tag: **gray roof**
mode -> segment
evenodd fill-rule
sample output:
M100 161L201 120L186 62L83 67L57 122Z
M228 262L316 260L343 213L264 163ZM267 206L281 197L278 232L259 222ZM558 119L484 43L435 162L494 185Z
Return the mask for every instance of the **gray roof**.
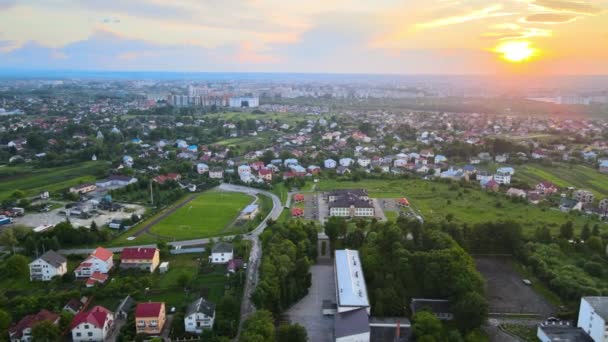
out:
M417 312L422 310L429 309L434 313L451 313L449 300L438 299L413 298L411 302L411 308L413 315Z
M233 252L233 248L232 244L223 242L218 242L220 243L215 244L212 249L212 253L229 253Z
M59 266L64 263L68 260L63 256L51 250L49 250L41 256L39 258L43 260L49 264L55 267L59 267Z
M189 305L186 311L186 316L188 316L195 313L203 313L208 316L213 316L215 311L215 304L212 303L205 300L204 298L200 297L200 298L193 302Z
M126 312L128 313L134 305L135 303L134 299L129 295L127 295L121 302L118 307L117 306L116 312Z
M588 335L587 335L583 329L571 326L557 325L542 325L538 327L549 339L549 341L560 342L593 342L593 339Z
M339 197L334 201L329 204L329 208L348 208L352 206L356 208L373 208L373 205L369 201L363 200L358 197L350 195L346 195Z
M360 334L370 332L369 322L369 318L367 312L365 308L360 308L358 309L344 312L340 313L336 313L334 323L334 332L335 338L338 338Z
M587 301L589 305L593 307L595 313L602 317L605 321L608 320L608 297L602 297L596 296L592 297L591 296L587 297L583 297L583 299Z

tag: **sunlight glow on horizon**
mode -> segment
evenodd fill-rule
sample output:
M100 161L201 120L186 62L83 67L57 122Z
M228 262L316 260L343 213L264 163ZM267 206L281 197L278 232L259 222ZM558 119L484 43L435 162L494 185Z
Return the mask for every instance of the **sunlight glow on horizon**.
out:
M539 55L539 50L532 47L530 42L526 41L510 41L501 44L497 46L494 50L494 52L501 54L501 58L509 62L518 63L529 60L531 57Z

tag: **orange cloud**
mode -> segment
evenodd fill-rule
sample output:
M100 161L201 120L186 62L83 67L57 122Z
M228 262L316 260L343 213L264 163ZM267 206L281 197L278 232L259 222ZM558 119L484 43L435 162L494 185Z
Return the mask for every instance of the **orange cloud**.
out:
M279 61L279 58L271 55L257 52L254 48L252 43L248 42L242 42L239 46L236 58L238 62L248 64L262 64L275 63Z

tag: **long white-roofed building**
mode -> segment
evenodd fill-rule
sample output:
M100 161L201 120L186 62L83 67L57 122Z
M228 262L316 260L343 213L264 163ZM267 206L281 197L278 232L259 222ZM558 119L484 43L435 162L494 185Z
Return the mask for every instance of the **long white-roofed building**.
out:
M338 313L345 312L365 308L369 316L371 309L369 302L365 281L358 250L347 250L335 250L335 262L334 269L336 289L337 307Z

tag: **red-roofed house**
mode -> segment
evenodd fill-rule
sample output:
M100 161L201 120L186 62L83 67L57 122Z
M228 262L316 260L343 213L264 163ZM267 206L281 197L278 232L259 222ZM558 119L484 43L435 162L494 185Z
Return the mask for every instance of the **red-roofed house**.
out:
M272 177L273 173L271 169L267 168L260 168L258 172L259 177L267 181L272 181Z
M251 163L250 166L252 169L258 171L262 169L265 165L263 161L258 161Z
M37 324L43 321L49 321L56 325L58 325L60 318L60 316L45 309L43 309L36 314L27 315L23 318L15 325L9 328L9 335L11 342L28 342L32 341L32 327Z
M237 270L242 268L244 264L243 259L237 258L239 259L232 259L228 262L227 266L227 270L232 273L235 273Z
M537 192L545 195L549 195L554 193L558 191L558 188L551 182L547 181L543 181L543 182L538 183L535 188Z
M300 217L304 215L304 209L296 207L291 209L291 213L292 217Z
M167 181L171 180L176 182L180 180L181 180L181 175L176 173L171 173L164 175L160 175L156 177L153 178L153 181L159 184L163 184Z
M489 190L495 192L497 192L499 189L500 184L494 180L493 179L487 182L483 185L484 189Z
M148 248L128 247L124 248L121 254L121 260L120 269L139 269L149 271L151 274L157 268L160 262L160 257L158 248Z
M302 202L306 199L305 198L303 194L295 194L293 197L294 202L297 203Z
M105 283L108 278L108 274L105 274L98 271L96 271L90 276L86 282L86 287L91 288L89 287L93 287L98 283L102 284Z
M74 271L75 277L78 278L90 277L94 272L100 272L106 274L112 269L113 265L113 253L107 249L102 247L97 247Z
M114 327L114 316L112 312L101 306L96 306L87 312L83 311L77 314L72 321L70 326L72 334L72 338L74 342L87 341L103 342L109 335Z
M399 199L397 204L400 206L408 206L410 205L409 201L405 198L401 198Z
M152 335L160 334L164 326L166 318L165 315L165 302L149 302L147 303L141 303L137 304L135 315L136 329L136 334L142 333Z

